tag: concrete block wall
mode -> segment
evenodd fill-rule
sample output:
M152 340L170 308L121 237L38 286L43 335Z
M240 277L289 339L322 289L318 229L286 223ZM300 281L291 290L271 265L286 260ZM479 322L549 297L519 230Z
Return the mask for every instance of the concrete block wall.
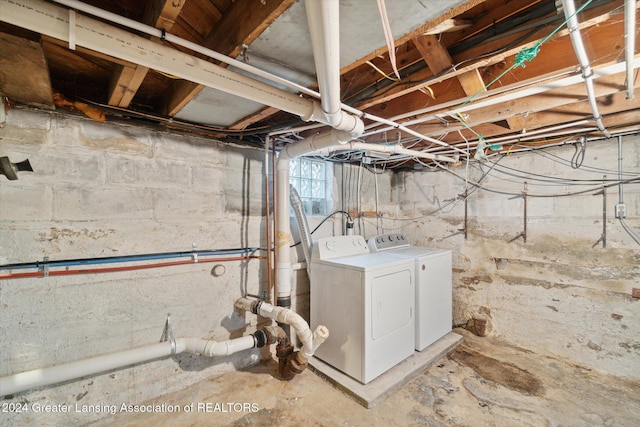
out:
M464 202L456 196L465 192L465 164L450 169L462 178L449 173L420 171L399 173L393 180L403 218L415 218L398 224L415 245L452 249L454 256L454 323L463 325L474 315L482 314L489 317L494 335L508 342L541 354L564 358L579 365L634 379L640 379L640 300L632 298L630 291L640 283L640 248L624 230L613 214L618 198L618 186L607 188L606 249L599 240L603 229L603 196L596 194L604 174L610 179L617 179L617 140L588 143L583 164L578 168L572 168L570 162L575 153L574 146L561 147L530 154L505 156L483 180L483 174L491 168L492 162L484 162L481 169L469 167L469 183L480 181L485 188L474 191L468 198L468 240L459 230L464 226ZM525 180L504 174L517 171L537 174L536 178L593 179L593 186L577 187L569 185L549 186L549 182L528 180L528 193L532 195L568 194L587 189L584 193L560 197L527 197L527 240L517 236L524 230L524 201L520 196ZM636 183L624 185L624 199L628 213L626 223L640 235L640 185ZM623 138L623 170L631 176L640 174L640 135Z
M21 173L15 182L0 176L0 264L52 260L190 251L194 243L198 250L265 246L262 179L263 155L260 150L232 147L194 136L174 134L113 123L97 123L82 117L15 109L10 111L4 128L0 129L0 156L9 156L14 163L29 158L35 173ZM235 311L232 303L246 292L258 295L265 267L264 261L222 262L227 272L216 278L212 273L213 262L127 272L0 280L0 377L159 342L168 312L172 315L174 336L224 340L255 331L256 319L252 314L242 315ZM256 363L260 357L257 350L218 359L208 359L192 355L180 355L55 386L19 394L8 401L60 405L85 405L138 404L223 372ZM83 425L105 415L100 413L77 414L34 413L2 414L1 425ZM2 270L0 274L22 272Z

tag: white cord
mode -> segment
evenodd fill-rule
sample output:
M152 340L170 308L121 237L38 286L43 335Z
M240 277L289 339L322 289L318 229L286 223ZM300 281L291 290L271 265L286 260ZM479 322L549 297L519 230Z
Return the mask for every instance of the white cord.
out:
M400 80L400 76L396 64L395 48L394 41L388 18L385 4L383 0L378 0L377 2L383 26L384 33L389 54L389 59L396 77Z

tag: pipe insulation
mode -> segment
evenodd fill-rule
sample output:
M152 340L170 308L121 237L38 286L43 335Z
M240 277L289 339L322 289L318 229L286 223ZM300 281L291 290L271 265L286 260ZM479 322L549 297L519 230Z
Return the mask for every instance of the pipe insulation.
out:
M322 108L317 101L308 99L216 65L201 59L97 20L78 14L74 32L76 45L136 64L141 65L215 89L266 105L300 116L304 120L312 120L334 126L322 112ZM16 26L40 33L69 43L69 10L40 0L0 0L0 20ZM360 118L344 112L338 126L343 130L360 134L364 126ZM65 2L81 8L87 6L80 2Z
M602 117L598 110L593 81L594 73L591 67L583 42L577 18L575 5L573 0L562 0L563 9L565 17L568 20L567 25L574 50L582 70L582 76L586 84L588 100L592 110L593 116L599 130L607 137L611 135L606 129L602 121Z
M625 47L626 80L627 88L627 99L632 99L634 96L634 92L633 61L635 53L636 14L636 0L625 0L624 6Z
M36 387L47 386L105 372L186 352L211 357L230 355L241 351L270 344L265 337L265 332L258 331L250 335L221 342L210 340L191 338L178 339L119 352L94 357L61 365L38 369L0 378L0 395L4 396L16 394Z

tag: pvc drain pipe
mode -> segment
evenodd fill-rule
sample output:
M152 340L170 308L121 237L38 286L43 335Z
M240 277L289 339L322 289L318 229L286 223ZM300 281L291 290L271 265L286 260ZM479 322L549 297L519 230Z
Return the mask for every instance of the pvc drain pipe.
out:
M301 353L306 360L312 357L317 348L329 337L329 331L325 326L319 325L313 333L308 324L301 316L292 310L287 308L275 306L262 301L245 298L239 298L235 304L236 308L251 312L277 321L291 326L295 331L302 345Z
M47 386L105 372L186 352L210 357L225 356L256 347L261 347L274 342L269 342L269 334L261 330L250 335L221 342L194 338L178 339L115 353L90 358L56 366L34 370L0 378L0 396L6 396L16 394L36 387Z

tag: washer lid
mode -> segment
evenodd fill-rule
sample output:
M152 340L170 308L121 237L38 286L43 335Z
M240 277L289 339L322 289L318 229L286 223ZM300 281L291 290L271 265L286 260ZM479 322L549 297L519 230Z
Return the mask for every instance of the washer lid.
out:
M373 271L390 268L395 269L402 269L404 268L413 269L413 258L407 257L400 257L385 253L371 253L321 260L316 259L312 261L312 265L316 264L331 265L362 271Z

